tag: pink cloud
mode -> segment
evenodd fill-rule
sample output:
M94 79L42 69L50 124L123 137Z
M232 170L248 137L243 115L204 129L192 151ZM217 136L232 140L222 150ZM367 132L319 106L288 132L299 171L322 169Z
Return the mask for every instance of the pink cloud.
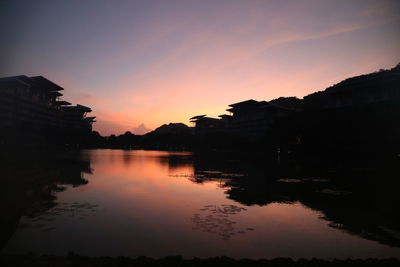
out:
M303 3L296 2L281 6L279 12L274 13L266 10L263 2L253 2L249 4L233 4L226 10L212 10L206 22L197 14L193 16L184 13L181 17L168 17L168 23L157 20L149 24L148 32L140 39L132 38L123 49L109 54L107 63L123 71L115 73L106 84L99 84L104 90L100 93L86 91L85 84L79 84L74 77L67 77L66 84L72 87L71 100L92 106L98 119L95 128L105 133L122 133L128 130L141 131L148 127L155 128L164 123L179 121L187 123L190 116L202 113L216 116L224 112L228 104L251 98L266 100L282 96L296 96L301 97L316 90L320 90L351 75L357 75L373 69L382 64L388 64L389 56L383 56L380 52L366 54L361 66L355 62L343 67L344 56L330 56L329 63L317 58L311 63L306 61L290 66L281 58L272 58L270 62L265 62L264 55L274 48L309 41L319 41L337 36L338 45L346 40L341 37L388 23L399 18L399 15L388 15L388 5L378 4L367 4L357 13L334 20L325 19L319 12L325 5L317 1L312 3L313 9ZM169 53L162 53L153 59L155 53L152 49L175 35L183 36L173 47ZM152 60L141 68L129 68L129 63L141 60L142 55L148 55ZM384 62L376 58L385 58Z

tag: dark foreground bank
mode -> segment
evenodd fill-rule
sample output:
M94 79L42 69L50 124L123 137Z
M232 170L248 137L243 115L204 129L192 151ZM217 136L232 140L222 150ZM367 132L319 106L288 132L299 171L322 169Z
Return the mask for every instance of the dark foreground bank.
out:
M266 266L273 267L277 266L281 267L285 266L292 267L303 266L301 267L316 266L380 266L385 267L400 266L400 261L394 258L388 259L358 259L336 260L306 259L293 260L289 258L279 258L268 260L257 260L243 259L237 260L226 257L219 257L204 259L184 259L180 256L174 256L158 259L154 259L146 257L139 257L134 259L125 257L91 257L81 256L71 253L66 256L49 256L51 255L36 256L31 254L21 255L1 255L0 262L1 266L59 266L67 267L72 266L83 266L87 267L96 266Z

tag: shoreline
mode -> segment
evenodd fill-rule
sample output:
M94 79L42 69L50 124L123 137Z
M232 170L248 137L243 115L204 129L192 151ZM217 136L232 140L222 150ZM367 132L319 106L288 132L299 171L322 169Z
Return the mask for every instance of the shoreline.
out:
M66 267L71 266L83 266L87 267L94 266L267 266L271 267L280 266L300 266L304 267L311 266L400 266L400 260L395 258L378 259L374 258L362 259L336 259L330 260L313 258L311 259L297 259L285 258L263 259L256 260L250 259L235 259L223 256L208 258L199 258L185 259L181 256L169 256L157 259L143 256L135 258L125 257L111 257L107 256L97 257L82 256L77 254L71 253L65 256L44 255L38 256L31 253L19 255L0 254L0 262L2 266L62 266Z

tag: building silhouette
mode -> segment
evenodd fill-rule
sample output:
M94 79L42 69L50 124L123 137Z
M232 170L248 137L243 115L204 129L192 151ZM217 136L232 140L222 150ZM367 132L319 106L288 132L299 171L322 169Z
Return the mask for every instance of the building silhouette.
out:
M61 109L63 116L63 123L66 128L75 129L89 130L90 132L92 129L92 123L96 121L94 116L87 116L88 113L92 111L90 108L82 105L77 104L76 106L62 106Z
M59 131L64 132L68 132L72 130L76 132L91 132L95 117L88 117L87 113L91 112L90 108L80 105L73 106L68 102L61 99L64 88L41 76L30 77L22 75L18 76L0 78L0 127L2 131L3 138L2 143L7 143L7 139L12 138L14 133L23 131L28 132L30 136L38 136L38 133Z
M226 110L232 114L230 115L225 114L219 115L219 119L207 117L205 115L193 116L190 120L195 123L195 134L200 136L217 132L223 132L245 137L256 137L265 135L271 125L278 119L289 115L299 110L292 107L286 107L271 101L270 102L264 101L258 101L252 99L228 105L230 108Z
M208 117L205 115L200 115L190 118L190 122L195 123L194 134L198 136L203 136L209 134L220 132L224 130L224 125L221 119L214 118Z
M231 116L225 115L220 115L221 119L224 121L228 131L241 136L263 136L267 132L269 127L278 119L289 115L295 111L295 109L282 106L273 102L250 100L240 102L229 105L230 108L226 110L231 113Z

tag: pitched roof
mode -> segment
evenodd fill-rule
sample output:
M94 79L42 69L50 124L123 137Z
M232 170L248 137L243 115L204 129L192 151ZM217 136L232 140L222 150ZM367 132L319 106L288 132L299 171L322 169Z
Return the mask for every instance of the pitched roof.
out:
M50 91L59 91L64 90L63 88L58 85L47 79L42 76L35 76L29 78L37 85L45 88L49 90Z
M231 107L235 107L233 108L240 107L251 106L255 104L259 103L259 102L253 99L249 99L251 100L247 100L245 101L239 102L229 105Z

